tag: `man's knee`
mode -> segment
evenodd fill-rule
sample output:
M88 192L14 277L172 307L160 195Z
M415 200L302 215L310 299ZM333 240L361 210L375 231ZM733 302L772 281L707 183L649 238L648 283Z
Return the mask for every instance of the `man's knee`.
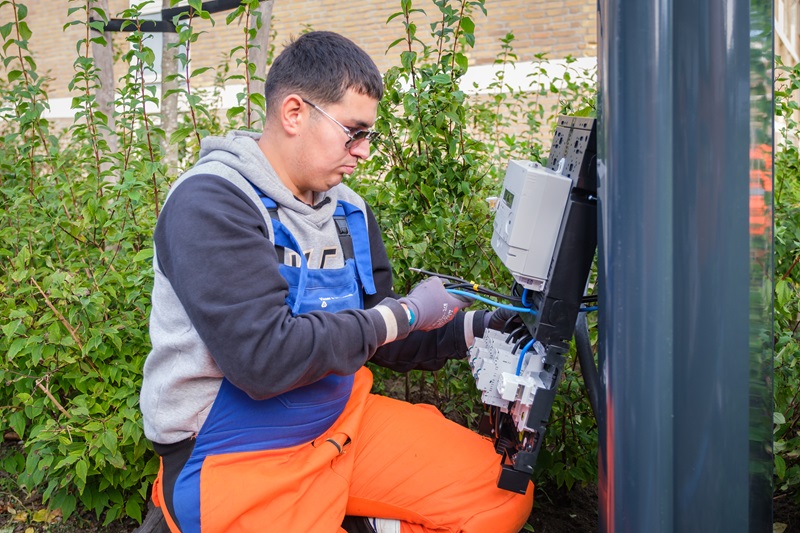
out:
M529 519L532 510L534 495L534 486L531 481L525 494L512 494L500 505L473 516L463 527L464 532L476 533L490 531L501 533L518 533Z

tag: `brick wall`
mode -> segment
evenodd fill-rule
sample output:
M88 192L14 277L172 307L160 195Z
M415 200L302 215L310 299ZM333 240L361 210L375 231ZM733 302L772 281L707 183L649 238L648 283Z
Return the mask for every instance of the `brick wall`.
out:
M519 61L533 60L536 53L546 53L548 58L554 59L572 55L577 57L594 56L596 52L595 27L596 23L595 2L588 0L540 0L534 3L527 0L487 0L487 17L479 11L473 15L476 26L476 47L469 53L472 65L491 64L500 50L499 39L512 31L516 37L514 47ZM387 18L399 8L399 0L374 0L355 2L343 2L336 0L276 0L273 9L273 26L277 33L275 44L278 52L292 36L300 34L305 28L336 31L352 39L371 55L382 71L399 62L399 50L386 51L389 44L404 34L400 17L386 25ZM76 56L75 42L83 36L81 26L73 26L62 32L62 27L70 20L67 15L68 6L79 5L65 0L24 0L29 10L28 21L33 33L30 45L41 73L47 72L53 79L48 90L50 98L64 98L70 95L67 85L73 73L72 66ZM243 42L243 21L225 26L225 12L213 15L217 22L214 27L201 20L196 25L197 29L207 31L192 47L193 68L218 65L230 49ZM418 0L412 7L424 9L429 15L413 14L420 35L426 42L432 18L439 11L430 0ZM110 0L110 9L115 15L128 6L128 0ZM0 8L0 21L10 21L10 7ZM115 46L125 49L124 34L115 34Z

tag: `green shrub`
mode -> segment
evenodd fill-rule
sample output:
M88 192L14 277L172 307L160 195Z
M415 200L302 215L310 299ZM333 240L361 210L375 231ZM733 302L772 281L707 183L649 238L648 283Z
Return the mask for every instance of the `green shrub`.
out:
M188 104L169 140L147 104L158 104L156 89L143 83L155 57L143 32L131 31L119 59L124 69L116 94L113 132L94 99L99 77L89 50L98 33L79 41L71 89L76 117L69 129L57 132L43 115L48 103L45 85L28 45L32 32L24 3L0 0L0 7L14 10L15 20L0 24L4 77L0 80L0 194L6 215L0 228L0 352L6 356L0 369L0 425L19 434L24 446L0 459L13 484L36 494L67 516L78 507L93 511L107 523L128 515L138 521L159 463L143 435L137 402L144 359L149 350L147 327L152 270L151 233L170 181L162 146L168 146L181 169L193 164L201 137L233 127L250 127L260 118L248 113L248 101L263 112L263 98L243 91L236 106L223 115L218 108L220 86L254 75L246 44L233 48L215 71L215 86L199 90L192 81L207 69L192 69L188 51L183 53L176 92ZM491 249L492 216L484 199L498 194L508 158L545 160L555 119L559 114L594 115L594 73L577 71L575 61L568 57L566 73L554 79L545 74L545 54L536 55L530 90L513 89L505 82L505 69L516 62L513 33L503 37L491 94L469 94L461 81L469 67L466 51L475 46L475 26L486 13L485 0L433 0L437 21L423 36L414 20L419 11L410 0L400 0L400 10L388 19L401 36L388 48L399 55L399 65L385 73L386 96L380 104L377 127L383 134L372 156L349 182L373 207L386 237L398 292L407 292L420 277L412 268L456 275L507 293L512 280ZM776 319L775 323L776 473L782 489L800 484L798 427L800 375L796 361L800 240L800 191L797 147L788 141L779 145L776 157ZM597 479L597 430L572 356L558 392L536 479L567 486ZM483 406L463 360L434 373L413 372L404 377L376 368L376 390L435 403L450 417L474 428ZM777 113L786 118L786 136L798 132L791 115L798 108L791 98L800 84L800 69L785 69L786 90L777 92ZM70 1L70 25L99 28L100 23L88 21L88 2ZM181 24L177 44L184 51L202 37L190 24ZM230 25L258 4L249 0L225 19ZM210 18L198 0L189 0L199 18ZM125 11L121 16L138 21L141 4Z
M14 10L15 20L0 27L3 42L1 59L8 79L0 88L0 191L5 215L0 230L0 315L3 319L0 353L6 354L0 373L0 424L20 436L25 447L2 458L5 471L12 475L20 488L40 494L50 507L60 509L66 518L79 506L96 513L106 524L124 516L140 520L150 485L158 469L158 460L143 435L138 399L143 363L149 350L148 321L152 280L152 231L171 178L162 163L164 134L157 115L148 112L149 104L158 104L155 87L143 82L153 70L154 56L145 34L137 30L126 34L126 50L119 59L125 70L116 90L115 131L110 131L93 95L100 81L91 53L92 42L105 43L101 33L77 41L78 54L70 87L76 119L66 131L56 132L43 114L48 104L46 90L28 45L31 34L25 4L2 1L0 7ZM187 161L195 158L198 137L222 130L216 112L190 91L189 78L200 74L199 69L183 80L182 93L190 108L173 139ZM102 22L89 22L88 2L73 2L69 24L102 29ZM197 36L188 25L182 27L181 44L193 42ZM124 11L121 16L138 22L140 5ZM100 9L92 8L93 15L108 18ZM208 14L197 9L195 16L207 18ZM111 138L119 149L108 147Z
M775 416L774 441L776 489L786 491L794 490L800 504L800 493L795 492L800 485L800 392L800 365L798 361L798 327L800 323L800 271L798 264L800 257L800 157L797 146L798 141L797 100L800 87L800 65L785 67L778 62L777 69L778 76L775 94L776 115L783 119L783 127L779 129L774 162L774 193L775 322L774 328L775 350L774 372Z

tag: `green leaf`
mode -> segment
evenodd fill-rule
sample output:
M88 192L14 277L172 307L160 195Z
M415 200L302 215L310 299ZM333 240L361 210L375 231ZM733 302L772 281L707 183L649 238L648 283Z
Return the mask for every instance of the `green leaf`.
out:
M262 93L250 93L250 101L255 105L262 110L266 108L266 104L265 97Z
M8 351L7 356L7 360L10 361L27 346L28 339L24 338L16 338L12 343Z
M226 118L230 121L236 116L244 114L245 110L244 106L233 106L228 109L226 113Z
M773 424L781 425L787 423L783 414L779 412L774 412L773 415Z
M24 412L20 411L16 411L8 417L8 421L9 425L14 432L21 438L23 438L25 434L26 422L26 418Z
M16 334L17 330L19 329L22 324L22 319L17 319L12 321L11 321L2 326L2 330L5 337L7 338L11 337Z
M22 21L18 23L18 29L20 36L23 41L27 41L32 37L32 33L28 26L26 22Z
M181 142L194 133L193 127L183 127L185 128L180 128L171 134L170 139L170 144L176 144Z
M96 421L91 421L83 427L84 430L88 432L94 433L98 432L103 429L103 426L100 422Z
M409 70L411 69L416 60L417 55L416 52L410 51L405 51L401 53L401 63L404 69Z
M142 514L140 502L134 498L129 498L127 502L126 501L125 511L127 515L137 521L137 523L140 523L142 519Z
M87 463L85 459L81 459L74 464L74 469L77 479L85 483L87 477L88 471L88 467Z
M195 69L191 72L190 77L195 77L200 75L207 71L212 69L214 67L203 67Z
M385 23L387 24L396 18L403 15L403 11L394 13L388 17ZM388 47L390 48L393 46L391 45ZM402 40L402 37L401 39L398 40Z
M784 480L786 473L786 465L785 461L781 455L776 454L774 457L775 470L775 474L777 475L779 479Z
M117 447L117 439L115 434L111 431L107 431L103 432L101 439L104 446L112 453L116 453Z
M51 498L51 502L53 507L61 510L64 519L67 519L75 510L77 502L76 497L62 489L54 493Z
M0 26L0 35L4 39L6 39L10 34L13 28L14 23L12 22L8 22L8 23Z
M468 65L469 63L468 58L465 54L461 53L457 53L455 56L455 61L456 63L461 69L465 71L468 69Z
M154 248L144 248L134 255L132 262L137 263L145 261L152 259L154 252ZM171 142L175 142L172 139Z

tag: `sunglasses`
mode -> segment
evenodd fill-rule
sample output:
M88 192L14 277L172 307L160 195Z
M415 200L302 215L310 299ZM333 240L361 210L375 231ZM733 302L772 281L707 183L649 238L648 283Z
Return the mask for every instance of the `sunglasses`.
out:
M379 132L371 130L363 130L352 128L345 126L326 112L321 108L315 104L303 98L302 101L315 109L339 126L350 139L345 144L345 148L348 149L355 143L365 139L369 142L373 141L380 135Z

